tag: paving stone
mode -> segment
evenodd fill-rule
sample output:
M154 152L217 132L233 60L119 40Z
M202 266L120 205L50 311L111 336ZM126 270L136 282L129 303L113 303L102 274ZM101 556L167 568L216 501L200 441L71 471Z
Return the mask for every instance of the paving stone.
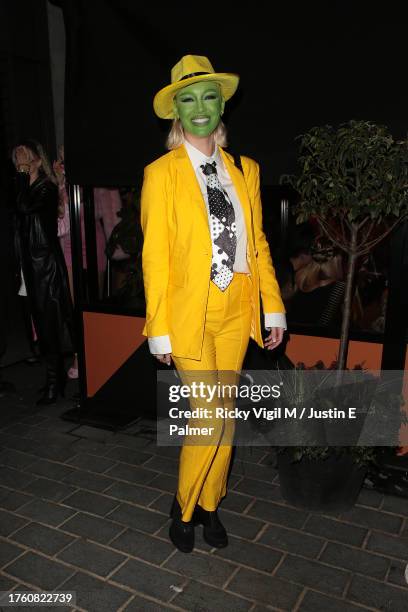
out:
M3 576L0 572L0 592L2 591L3 592L11 590L15 587L18 583L5 576Z
M77 605L88 612L112 612L121 608L132 596L132 594L108 583L83 573L84 572L78 572L62 585L61 590L66 591L76 591L76 601Z
M137 595L136 594L129 604L125 607L125 612L163 612L174 611L174 608L164 604L160 604L154 601L143 598Z
M301 529L305 522L308 516L307 511L300 510L260 500L256 500L249 510L248 515L256 517L272 523L289 527Z
M247 542L229 535L229 545L225 548L216 550L213 555L238 563L249 566L252 568L267 572L271 572L277 565L282 557L282 553L256 543Z
M152 458L152 454L136 449L129 448L123 447L118 446L109 451L107 456L112 460L114 460L133 465L139 465L144 464Z
M145 467L156 471L164 474L168 474L174 476L178 476L179 466L179 460L168 457L164 457L155 455L145 463Z
M383 610L391 612L406 612L408 599L408 588L404 588L395 587L361 576L354 576L346 596L348 600L370 606L376 610Z
M407 582L405 576L405 572L407 565L405 562L400 562L395 560L391 560L391 563L389 573L387 579L388 582L397 585L405 587L407 586Z
M370 550L381 553L387 556L399 558L408 561L408 538L392 536L376 532L373 532L370 536L366 548Z
M10 542L4 541L0 541L0 568L1 568L8 564L19 556L24 553L24 549L21 548Z
M105 544L109 542L121 532L123 531L123 527L108 520L82 513L78 513L62 525L59 529L78 535L85 539L93 540L100 543Z
M253 499L243 494L237 493L233 491L228 490L226 496L222 500L220 505L223 509L230 510L237 512L244 512L249 505Z
M20 514L33 520L55 527L65 521L76 512L68 508L38 499L33 499L33 500L18 510Z
M37 435L38 435L38 431L37 427L32 425L19 423L15 423L7 427L3 431L8 434L18 437L31 438L35 440Z
M39 414L35 414L21 419L21 422L30 425L38 425L43 424L43 425L52 420L47 417Z
M70 398L68 399L60 399L57 404L52 405L43 407L36 413L43 416L55 418L60 417L65 414L66 411L72 408L72 399ZM75 392L77 391L77 384L68 381L67 385Z
M280 488L276 485L257 480L247 478L243 478L234 488L235 491L243 493L250 496L271 501L281 501L282 499L280 491Z
M253 540L264 526L264 522L245 516L220 509L219 515L228 533L230 533L239 536L248 540Z
M354 524L358 524L370 528L396 534L400 532L403 521L401 517L396 516L382 512L366 508L354 507L353 509L341 515L341 519Z
M4 487L0 487L0 508L12 511L16 510L24 504L28 502L31 498L30 496Z
M24 491L34 496L56 502L61 501L73 493L77 490L73 487L53 480L39 478L26 487L25 487Z
M336 568L332 568L315 561L311 561L290 555L283 560L276 573L276 576L282 578L298 583L302 585L317 589L325 593L341 596L345 587L348 582L350 577L350 573Z
M298 607L299 612L363 612L364 609L359 606L357 606L343 600L332 598L313 591L308 591L304 597L299 608Z
M157 510L169 516L171 508L174 498L174 494L168 493L161 493L158 498L149 505L150 508Z
M325 517L313 514L308 519L304 528L304 531L309 532L327 539L341 542L359 547L361 546L367 534L368 530L364 528L351 525Z
M38 442L26 438L22 438L15 436L9 435L5 436L1 435L0 438L0 445L8 449L12 449L18 451L29 454L35 454L39 447Z
M156 439L152 441L149 441L144 450L147 452L165 457L169 457L175 459L179 459L181 447L177 446L161 446L157 445Z
M95 440L80 439L73 443L72 447L71 447L75 455L81 452L87 453L98 456L105 456L108 452L114 448L115 445L104 442L99 442Z
M35 440L43 445L43 446L52 448L54 450L58 449L62 449L69 450L70 447L77 438L73 435L64 433L60 433L56 431L51 431L41 428L36 427L36 431Z
M17 542L26 546L44 553L50 556L54 555L75 540L71 537L57 530L33 522L27 525L12 535L12 539Z
M16 560L12 564L8 565L5 571L20 580L32 584L41 589L46 590L55 590L59 585L73 574L74 570L63 565L53 560L52 561L44 557L29 551L24 555Z
M110 478L81 470L76 470L69 474L63 479L64 482L84 489L88 489L91 491L102 492L115 482Z
M265 453L268 451L268 447L236 446L233 460L234 462L239 459L249 462L258 463L265 457Z
M166 474L160 474L149 482L149 486L153 487L162 491L166 491L172 493L174 497L174 495L177 489L178 485L178 477L173 476Z
M149 505L153 500L157 499L160 494L157 490L150 489L142 486L129 484L124 482L116 482L114 485L105 491L105 495L116 498L121 501L126 501L135 503L141 505Z
M140 531L133 529L128 529L112 541L109 546L132 556L138 557L154 564L159 565L174 551L174 546L170 543L149 535Z
M118 506L118 501L98 494L86 491L77 491L76 493L64 500L64 505L88 512L100 516L105 516L115 508Z
M16 489L24 488L27 485L34 480L33 476L22 471L13 469L8 467L0 466L0 485L3 486Z
M408 518L408 503L406 498L401 498L399 497L389 496L388 495L384 497L384 501L381 510L384 511L394 513L402 516Z
M228 475L227 485L227 489L234 489L236 486L243 478L242 476L230 473L229 477Z
M61 480L74 471L73 469L65 465L42 459L34 461L31 465L27 466L26 471L32 473L36 475L45 477L56 480Z
M273 482L278 474L278 471L274 468L270 466L261 464L256 464L240 460L238 460L233 463L232 469L232 473L238 475L268 482Z
M0 464L6 466L18 469L22 469L31 463L33 459L30 455L17 451L10 449L5 449L0 452Z
M114 433L100 428L85 425L81 425L74 430L75 435L79 437L94 441L103 442L110 442L114 436Z
M101 474L114 466L117 462L111 459L104 457L100 457L93 455L85 453L80 453L71 459L67 461L68 464L78 468L82 468L84 470Z
M44 421L35 424L39 427L50 431L62 433L69 433L73 435L75 430L77 429L77 425L72 422L66 421L60 418L55 418L49 417Z
M77 567L94 573L101 576L105 577L109 574L125 560L125 556L93 543L78 540L70 546L58 554L58 558Z
M195 552L191 554L187 555L178 551L165 563L163 567L174 571L183 575L183 576L221 588L227 580L233 573L236 569L236 565L218 559L212 555L199 553ZM172 545L170 553L175 549Z
M185 578L167 570L158 567L154 567L141 561L131 559L110 577L111 581L128 587L142 593L166 602L170 600L174 595L174 590L170 588L171 586L182 587L186 580Z
M46 446L42 444L37 443L35 449L31 450L31 453L43 459L62 463L73 457L76 453L73 449L73 445L65 447L57 446Z
M119 463L106 473L107 475L112 478L123 480L127 481L134 484L143 484L150 483L157 474L157 473L150 470L145 469L145 468L128 465L123 463Z
M243 568L242 567L228 584L228 591L236 593L255 601L269 605L284 610L293 610L295 603L303 589L295 584L258 572Z
M168 518L154 511L127 504L122 504L107 516L109 519L129 527L150 533L154 533L164 525L167 521Z
M0 511L0 536L6 537L27 523L27 521L11 513L1 510Z
M235 595L216 588L205 585L205 587L200 583L192 580L187 584L182 593L178 594L171 603L187 610L196 610L202 612L213 612L221 610L232 610L235 612L242 612L250 610L252 603Z
M293 553L312 558L316 558L323 547L324 543L323 539L297 531L274 525L270 525L261 536L258 541L261 543L276 549Z
M339 544L329 543L323 552L319 560L326 563L349 570L355 573L365 574L374 578L380 579L384 579L390 565L390 560L380 556L372 554L346 546Z
M370 506L368 507L379 508L383 501L384 497L382 494L376 491L363 488L360 492L357 502L357 505Z
M136 450L140 449L147 452L150 454L151 451L149 447L151 441L147 438L140 435L131 435L124 433L120 433L116 432L112 438L110 442L114 445Z

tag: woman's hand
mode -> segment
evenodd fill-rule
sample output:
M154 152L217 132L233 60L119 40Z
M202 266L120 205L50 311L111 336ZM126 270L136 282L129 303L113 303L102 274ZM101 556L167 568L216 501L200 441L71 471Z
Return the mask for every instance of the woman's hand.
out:
M64 184L65 175L64 164L63 160L59 159L53 162L53 170L58 182L60 186Z
M271 327L270 330L270 334L265 338L264 343L264 347L269 350L275 349L282 342L283 338L284 328L278 327Z
M154 354L154 356L160 362L166 364L170 366L171 362L171 353L167 353L169 354Z

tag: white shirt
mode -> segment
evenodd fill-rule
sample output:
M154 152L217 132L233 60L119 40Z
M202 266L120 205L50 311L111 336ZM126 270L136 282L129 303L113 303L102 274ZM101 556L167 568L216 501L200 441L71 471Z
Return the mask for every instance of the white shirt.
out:
M226 192L232 204L234 209L237 232L237 245L233 271L250 273L246 258L247 244L247 233L241 204L232 181L228 173L217 146L214 152L209 158L187 141L183 142L194 169L207 208L208 216L210 216L209 211L206 177L202 171L201 164L216 162L217 174L223 188ZM172 352L171 343L168 335L149 337L148 340L149 349L152 354L164 354ZM272 327L280 327L287 329L285 313L265 313L265 329L269 330Z

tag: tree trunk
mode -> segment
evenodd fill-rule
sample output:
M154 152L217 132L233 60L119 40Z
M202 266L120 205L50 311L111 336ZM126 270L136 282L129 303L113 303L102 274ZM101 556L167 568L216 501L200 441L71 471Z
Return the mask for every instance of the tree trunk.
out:
M357 245L358 225L354 223L352 225L350 249L347 268L346 283L342 321L337 369L341 371L346 368L349 340L349 333L351 314L355 269L357 257L356 250ZM337 381L340 382L341 378L340 373Z

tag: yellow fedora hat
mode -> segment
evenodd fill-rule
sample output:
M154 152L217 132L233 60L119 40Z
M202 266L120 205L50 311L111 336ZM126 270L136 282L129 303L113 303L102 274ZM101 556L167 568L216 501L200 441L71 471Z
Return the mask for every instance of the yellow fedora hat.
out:
M222 94L225 100L230 99L237 89L239 80L239 75L232 73L216 73L209 60L205 56L189 55L185 55L181 59L171 70L171 84L161 89L155 96L153 102L154 111L160 118L167 119L174 119L173 104L173 99L177 91L195 82L208 80L217 82L220 85Z

